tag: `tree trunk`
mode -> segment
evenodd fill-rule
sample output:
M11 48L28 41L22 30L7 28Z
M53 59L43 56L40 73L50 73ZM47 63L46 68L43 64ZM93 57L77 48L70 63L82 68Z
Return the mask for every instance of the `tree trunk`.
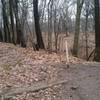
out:
M77 57L78 56L79 44L79 40L80 26L80 20L81 12L84 1L85 0L82 0L82 2L79 0L77 0L77 12L76 17L75 30L74 42L73 47L73 55Z
M21 41L20 34L19 29L20 31L19 27L19 23L18 10L18 0L14 0L14 4L13 8L14 8L15 19L16 23L16 31L17 35L16 33L17 39L17 44L20 44L20 39Z
M18 3L19 1L18 0L14 0L14 5L13 9L14 7L15 18L16 22L16 26L17 38L17 44L21 44L21 47L26 47L26 44L23 31L22 28L18 14Z
M52 49L52 12L53 4L53 0L49 0L48 7L48 49L51 53Z
M14 26L14 22L13 9L13 0L9 0L9 7L10 15L11 27L12 39L12 41L15 45L15 37Z
M0 42L3 42L3 37L1 27L0 30Z
M95 45L96 43L95 50L95 61L99 61L100 63L100 17L99 4L99 0L94 0L95 12Z
M9 23L6 11L6 5L5 0L1 0L2 6L3 19L4 31L4 35L5 39L4 37L5 41L6 42L10 42L11 44L11 39L9 27Z
M87 28L88 20L88 16L86 14L86 24L85 29L85 33L86 45L86 60L88 57L88 37Z
M45 48L44 45L41 31L39 22L39 18L38 7L38 0L33 0L34 16L35 24L35 29L37 40L37 44L40 49L44 49Z
M86 5L85 9L86 7L86 16L85 29L85 36L86 42L85 40L86 44L86 58L87 60L89 55L88 52L88 32L87 34L88 28L88 23L89 11L89 1L87 1L85 5Z

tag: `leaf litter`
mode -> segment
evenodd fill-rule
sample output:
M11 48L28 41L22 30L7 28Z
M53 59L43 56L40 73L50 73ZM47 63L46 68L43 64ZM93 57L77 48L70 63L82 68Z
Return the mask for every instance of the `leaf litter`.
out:
M5 43L0 43L0 91L1 91L6 88L11 88L23 86L23 85L30 86L35 83L38 82L44 81L47 82L52 82L57 80L61 78L59 78L59 73L64 71L65 69L62 68L62 66L57 66L57 64L64 63L66 63L66 58L63 54L61 59L61 55L54 53L50 54L46 51L41 51L43 50L37 51L33 51L33 49L31 48L27 48L15 47L14 45ZM54 86L54 87L39 91L40 92L32 93L24 93L21 95L17 95L19 96L14 97L14 100L65 100L62 95L66 94L64 85L60 85L58 86ZM70 57L70 63L83 63L83 60L74 57ZM67 100L71 100L70 97L71 92L68 92L66 96ZM66 79L70 80L70 74L68 73L66 73ZM68 87L66 91L69 91L69 89Z

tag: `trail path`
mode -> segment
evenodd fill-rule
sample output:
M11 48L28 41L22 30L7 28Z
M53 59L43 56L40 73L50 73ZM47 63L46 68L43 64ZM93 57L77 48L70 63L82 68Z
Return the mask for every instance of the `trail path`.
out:
M100 64L98 63L83 63L85 62L79 60L75 63L70 62L70 66L68 69L66 63L65 65L63 60L63 62L60 62L59 57L59 55L54 54L56 53L50 54L46 53L48 52L43 51L39 52L35 52L31 49L25 49L13 46L14 45L8 44L4 44L0 43L0 93L4 93L7 94L11 89L18 88L25 86L31 87L32 85L36 84L46 83L50 84L55 83L59 81L66 80L66 82L61 84L55 85L54 85L51 87L46 88L42 90L42 89L36 92L32 92L28 93L25 92L19 95L14 96L13 99L16 100L100 100Z

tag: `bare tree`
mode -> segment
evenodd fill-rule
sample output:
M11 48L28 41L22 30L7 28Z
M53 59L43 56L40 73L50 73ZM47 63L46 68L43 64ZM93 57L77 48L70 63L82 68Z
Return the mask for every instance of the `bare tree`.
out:
M26 47L26 45L24 35L22 28L22 24L19 17L19 5L18 7L19 0L14 0L14 6L13 6L15 17L16 22L16 26L17 40L17 44L21 44L21 47Z
M95 12L95 45L96 43L95 50L95 59L96 61L100 61L100 12L99 8L100 10L99 6L100 2L99 4L99 0L94 0Z
M51 51L52 49L52 14L53 4L53 0L49 0L48 5L48 50Z
M74 42L73 47L73 55L77 57L78 56L79 44L79 40L80 26L80 20L81 12L84 1L85 0L77 0L77 12L76 17L75 30Z
M9 0L9 7L10 15L10 19L11 25L10 23L11 27L12 39L12 41L15 45L16 43L15 38L14 25L14 21L13 8L13 0Z
M38 5L38 0L33 0L33 4L34 14L35 26L35 30L37 38L37 44L40 49L44 49L45 48L44 45L41 31L40 27L39 18Z
M6 1L5 0L1 0L2 6L3 19L4 31L4 38L5 42L11 42L11 39L9 26L9 22L6 10L7 10L6 7Z
M85 3L86 13L85 18L86 16L85 25L85 33L86 45L86 58L87 60L89 55L88 52L88 32L87 34L88 30L88 23L89 11L89 1L87 0Z
M2 29L0 27L0 42L3 42L3 38Z
M19 27L20 29L19 23L20 25L18 14L18 5L19 1L18 0L14 0L14 5L13 6L15 17L16 23L16 27L17 39L17 44L20 44L20 39L21 41L20 35L20 31Z

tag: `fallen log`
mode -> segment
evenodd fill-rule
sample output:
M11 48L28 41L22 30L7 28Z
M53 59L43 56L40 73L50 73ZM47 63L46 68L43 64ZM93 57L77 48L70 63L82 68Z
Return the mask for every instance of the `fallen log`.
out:
M1 98L4 98L0 100L6 100L7 98L11 98L12 96L21 95L22 93L26 93L37 92L41 90L43 90L47 88L50 88L57 85L64 84L68 82L68 80L61 80L63 81L59 81L51 83L47 83L41 82L43 83L37 83L31 86L25 86L17 88L10 89L7 91L5 92L7 93L1 92L3 93L0 93Z

